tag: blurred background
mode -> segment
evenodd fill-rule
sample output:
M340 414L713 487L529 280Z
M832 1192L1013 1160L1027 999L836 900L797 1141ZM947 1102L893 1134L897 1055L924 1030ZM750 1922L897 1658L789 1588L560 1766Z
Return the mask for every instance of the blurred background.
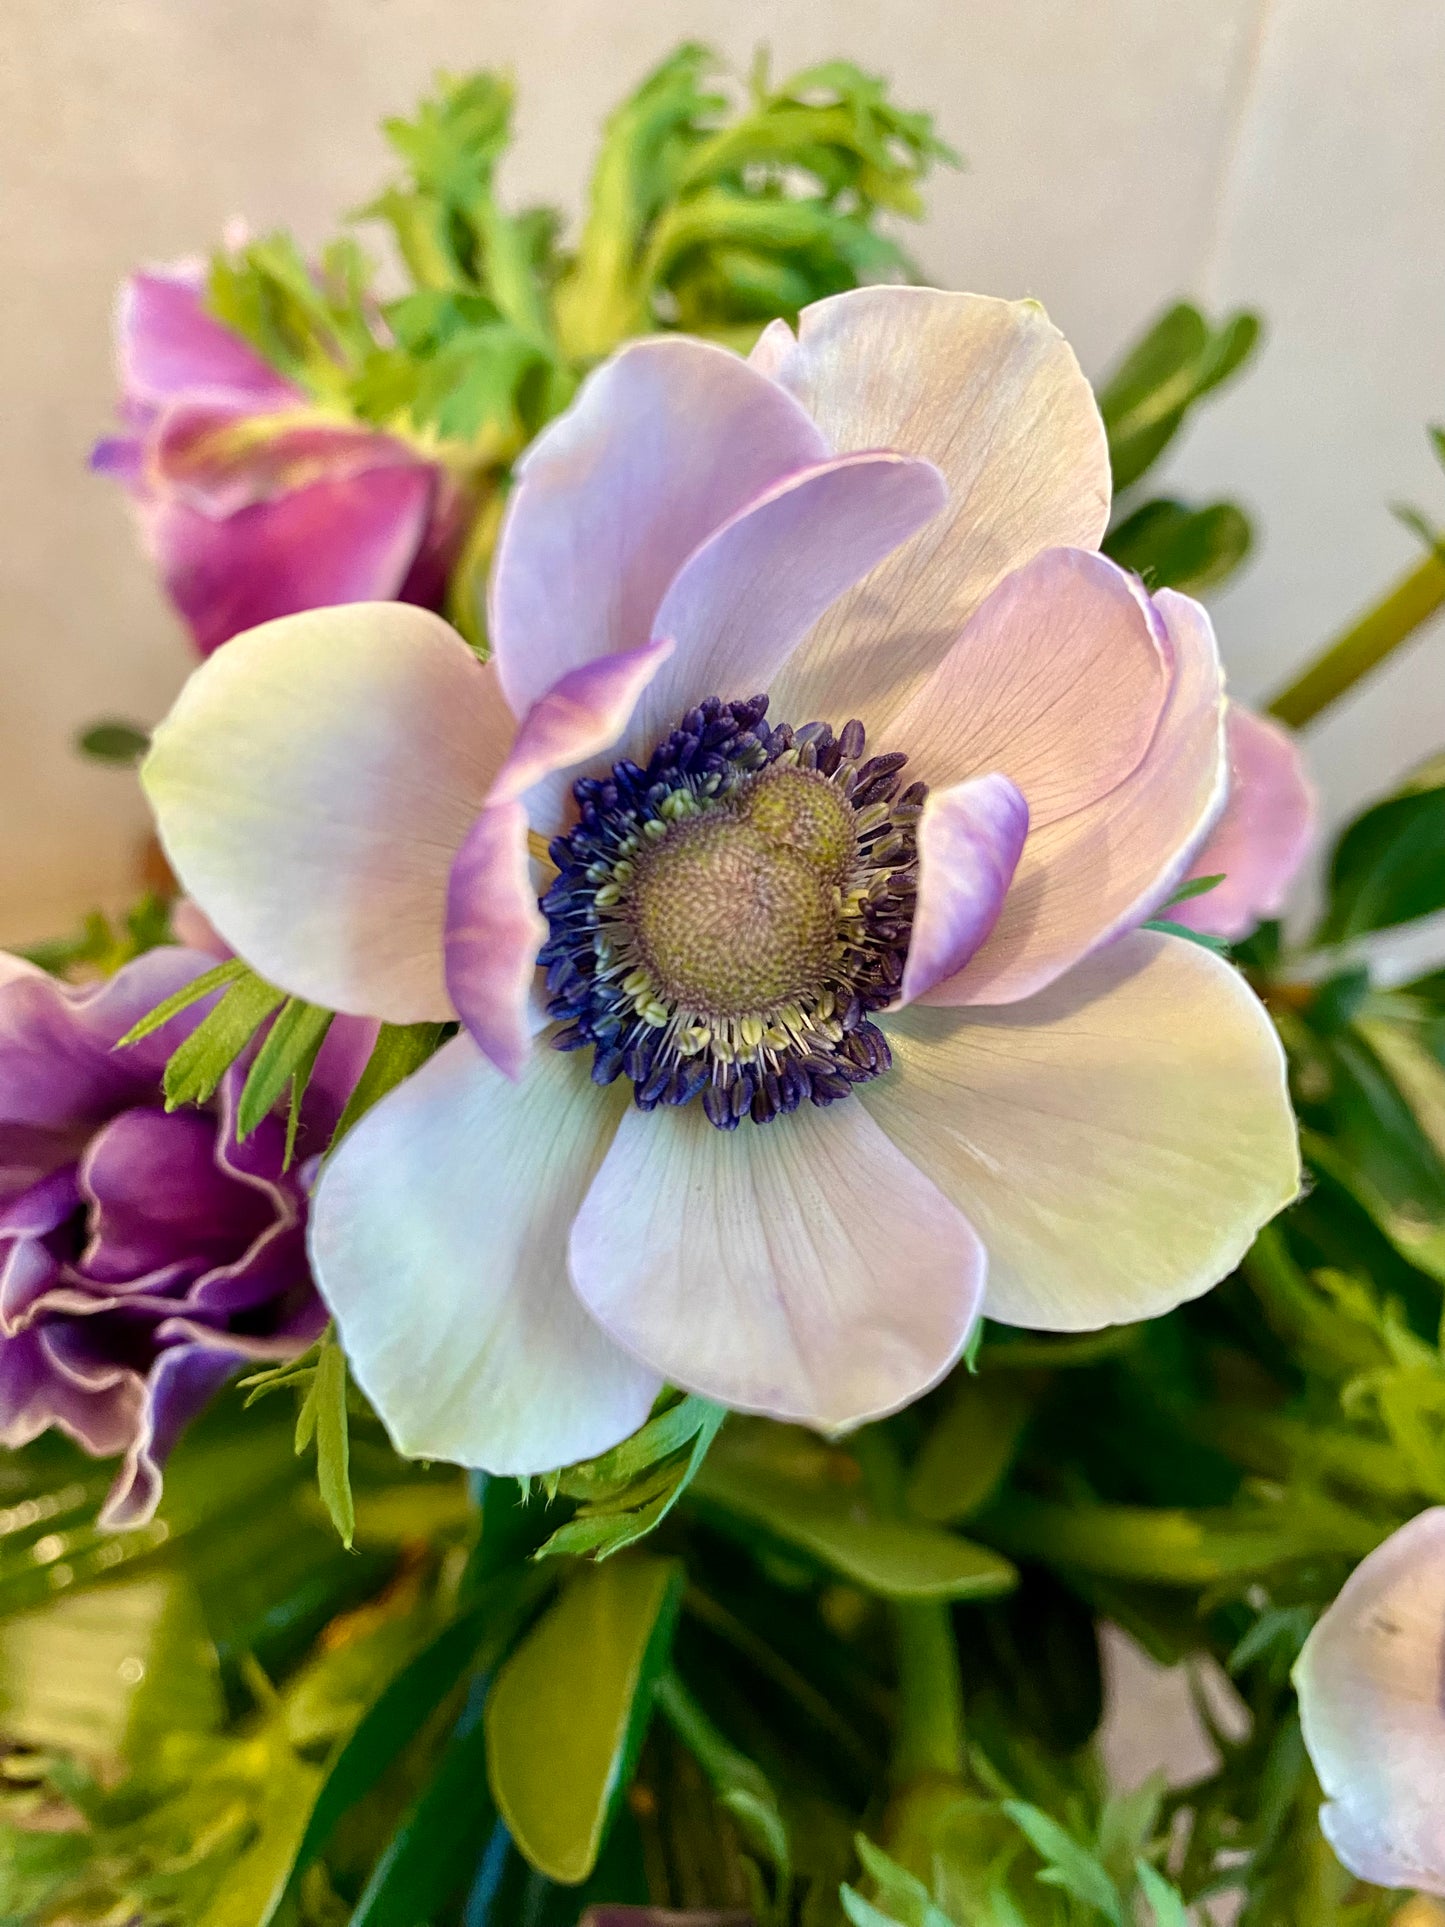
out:
M927 224L906 238L929 279L948 286L1041 298L1096 377L1172 297L1261 308L1269 339L1254 368L1197 418L1154 481L1199 495L1233 494L1258 518L1259 550L1213 605L1235 692L1264 698L1421 552L1387 506L1405 500L1445 518L1445 486L1423 431L1445 412L1445 7L1433 0L1009 0L257 0L5 0L0 56L0 529L0 945L34 941L133 894L145 819L131 778L74 757L75 728L103 714L151 722L164 710L192 659L135 543L121 492L86 471L89 446L112 422L111 309L116 284L131 266L209 250L231 216L317 241L389 172L377 121L410 108L438 68L509 67L519 83L517 134L502 191L576 210L605 112L681 37L707 40L742 71L765 44L778 74L835 54L892 76L900 103L927 108L969 166L935 178ZM1445 737L1445 622L1439 619L1306 739L1330 818L1341 818Z

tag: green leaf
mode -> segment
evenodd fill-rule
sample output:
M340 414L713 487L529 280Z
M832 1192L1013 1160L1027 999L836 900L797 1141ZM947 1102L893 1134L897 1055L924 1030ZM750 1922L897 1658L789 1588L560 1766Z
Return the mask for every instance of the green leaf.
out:
M696 1475L726 1415L724 1408L690 1395L655 1416L632 1437L599 1458L568 1469L557 1482L560 1493L581 1500L577 1513L545 1542L535 1556L586 1555L603 1560L648 1534L666 1517Z
M548 1577L535 1572L512 1573L492 1583L472 1606L446 1626L391 1679L362 1717L329 1766L311 1806L286 1880L258 1927L269 1927L286 1898L295 1892L301 1877L326 1849L339 1823L374 1787L470 1670L493 1663L510 1639L518 1623L549 1585Z
M316 1363L296 1422L295 1448L299 1455L315 1437L317 1456L317 1477L321 1497L341 1539L348 1549L353 1545L355 1517L349 1474L349 1428L346 1404L347 1373L345 1355L330 1325L319 1342Z
M1328 908L1316 936L1317 943L1330 946L1374 930L1393 927L1445 908L1445 786L1407 792L1380 803L1356 819L1341 836L1331 859Z
M158 1031L176 1015L218 989L232 985L250 974L248 967L240 959L232 958L201 974L150 1011L119 1040L116 1049L123 1049Z
M1182 1897L1176 1888L1146 1861L1141 1858L1136 1862L1136 1874L1141 1890L1153 1913L1155 1927L1191 1927L1188 1913Z
M953 1927L948 1918L934 1902L924 1884L861 1834L855 1842L860 1861L873 1884L877 1902L867 1900L846 1884L840 1889L840 1898L846 1918L856 1927Z
M1120 566L1141 576L1151 589L1172 588L1198 594L1223 582L1238 568L1251 550L1253 535L1249 519L1235 503L1219 502L1197 509L1170 497L1145 502L1107 533L1103 551Z
M1135 346L1099 392L1099 404L1107 430L1116 492L1124 491L1148 469L1174 437L1194 403L1237 371L1253 352L1260 334L1259 317L1244 311L1233 313L1215 329L1197 308L1184 302L1166 311Z
M439 1048L448 1027L439 1023L396 1025L383 1023L368 1061L344 1109L333 1140L333 1149L361 1117L383 1097L421 1066Z
M496 1812L486 1773L487 1742L482 1719L471 1709L445 1748L433 1776L381 1856L350 1919L349 1927L412 1927L434 1919L463 1886L478 1861Z
M1168 900L1164 907L1168 908L1210 892L1225 881L1225 873L1220 873L1191 879L1179 888Z
M886 1599L982 1599L1009 1591L1017 1577L1011 1564L999 1554L928 1524L880 1515L862 1492L856 1462L804 1433L766 1423L735 1423L722 1436L694 1482L694 1493L713 1523L748 1541L760 1530L765 1537L802 1550L825 1567Z
M1162 917L1149 920L1140 927L1185 940L1205 948L1217 955L1228 957L1231 947L1230 942L1205 932L1198 931L1189 926Z
M91 724L78 734L75 744L82 754L96 761L132 767L146 754L150 743L149 733L138 725L121 720L107 719Z
M585 1879L595 1864L614 1803L626 1784L651 1712L656 1680L667 1659L681 1595L682 1575L676 1564L637 1554L579 1570L551 1611L536 1625L501 1669L485 1710L488 1770L497 1805L518 1847L532 1865L552 1879L573 1885Z
M167 1110L206 1103L213 1095L224 1074L251 1043L257 1031L284 1000L284 994L244 967L224 996L174 1052L166 1066L163 1082Z
M1015 1822L1047 1864L1037 1877L1041 1882L1062 1888L1106 1918L1115 1927L1125 1927L1124 1905L1112 1880L1097 1859L1043 1811L1024 1801L1010 1800L1003 1802L1003 1811Z
M988 1501L1008 1471L1045 1382L1037 1376L992 1373L974 1377L960 1376L951 1388L951 1399L939 1421L931 1428L910 1470L906 1491L908 1509L922 1519L940 1526L964 1521Z
M288 1154L294 1138L294 1123L312 1068L333 1018L333 1013L292 997L284 1003L271 1026L248 1072L237 1110L237 1137L244 1141L273 1109L288 1084L294 1086L288 1137Z

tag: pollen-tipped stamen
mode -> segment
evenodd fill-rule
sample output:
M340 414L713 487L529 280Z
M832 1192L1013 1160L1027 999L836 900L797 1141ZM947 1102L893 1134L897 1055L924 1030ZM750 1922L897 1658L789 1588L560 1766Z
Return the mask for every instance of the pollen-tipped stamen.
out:
M640 1109L701 1100L711 1123L731 1130L746 1116L762 1123L807 1101L827 1105L889 1067L887 1041L869 1018L897 995L911 927L916 887L916 826L926 791L921 783L900 791L901 752L864 760L864 726L852 720L836 735L826 723L766 726L767 697L729 704L714 698L689 712L654 752L645 771L630 761L574 785L580 820L548 848L560 874L541 900L550 933L541 953L558 1049L594 1048L593 1078L602 1084L627 1075Z

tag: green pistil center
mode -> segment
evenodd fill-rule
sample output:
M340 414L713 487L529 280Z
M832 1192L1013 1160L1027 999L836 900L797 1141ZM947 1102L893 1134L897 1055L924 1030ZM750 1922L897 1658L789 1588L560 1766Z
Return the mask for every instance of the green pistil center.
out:
M855 814L835 787L818 774L787 768L770 770L744 784L725 806L677 821L639 854L625 909L638 949L671 1007L709 1018L760 1016L817 991L825 976L842 914L840 887L856 854Z

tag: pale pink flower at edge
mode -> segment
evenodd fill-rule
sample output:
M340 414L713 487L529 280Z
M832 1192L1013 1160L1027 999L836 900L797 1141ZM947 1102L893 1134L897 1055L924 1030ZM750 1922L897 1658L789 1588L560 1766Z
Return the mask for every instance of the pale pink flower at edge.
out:
M1226 713L1226 748L1231 772L1226 806L1189 871L1190 878L1223 877L1213 889L1170 908L1168 917L1198 931L1234 941L1248 935L1261 921L1281 914L1291 887L1318 837L1318 801L1295 738L1279 724L1232 701Z
M1294 1671L1304 1738L1325 1797L1320 1824L1343 1864L1361 1879L1386 1887L1407 1887L1445 1897L1445 1705L1442 1701L1442 1657L1445 1653L1445 1508L1434 1507L1416 1516L1363 1559L1312 1631Z
M401 1023L461 1017L465 1030L369 1114L329 1161L313 1204L311 1257L357 1374L403 1451L523 1475L597 1453L638 1426L663 1383L833 1432L906 1405L951 1368L978 1313L1038 1329L1085 1329L1156 1314L1211 1287L1298 1187L1298 1153L1277 1037L1240 975L1197 944L1141 930L1186 875L1224 801L1223 688L1209 620L1183 595L1154 596L1096 552L1110 507L1107 454L1097 407L1069 349L1036 305L893 287L837 296L768 331L750 362L682 336L633 343L599 368L522 462L493 570L486 667L439 619L393 604L314 611L238 637L195 673L157 737L143 775L176 873L225 940L279 986L325 1006Z

